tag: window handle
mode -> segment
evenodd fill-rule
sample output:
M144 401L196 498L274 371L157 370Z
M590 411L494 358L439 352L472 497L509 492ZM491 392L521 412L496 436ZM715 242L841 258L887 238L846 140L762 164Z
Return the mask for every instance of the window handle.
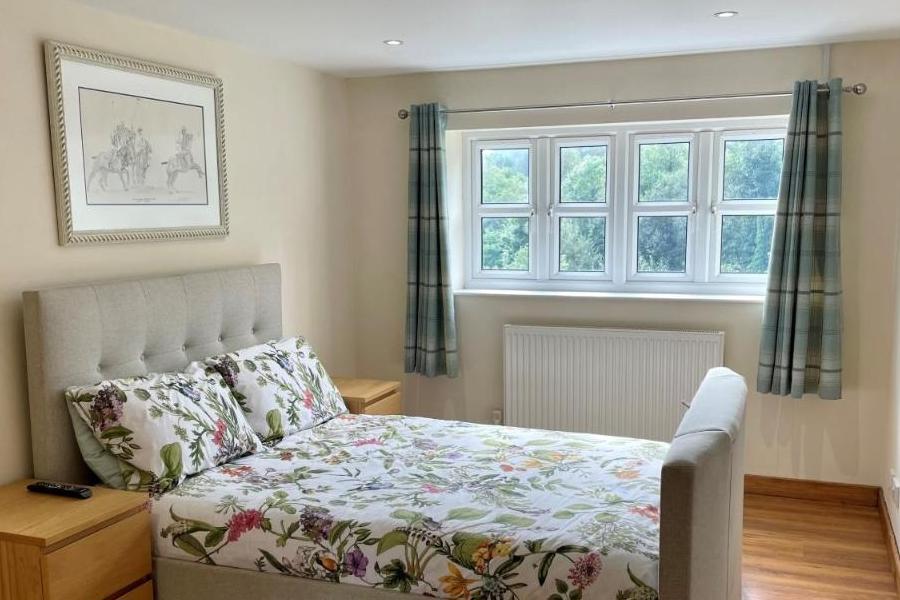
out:
M710 207L710 212L713 214L717 214L718 210L718 206L717 203L713 203Z
M536 212L535 208L532 205L530 212L530 216L533 217L535 216Z
M691 204L691 214L697 214L698 210L698 208L696 202L695 202Z
M548 217L552 217L552 214L554 206L553 204L548 205L547 214Z

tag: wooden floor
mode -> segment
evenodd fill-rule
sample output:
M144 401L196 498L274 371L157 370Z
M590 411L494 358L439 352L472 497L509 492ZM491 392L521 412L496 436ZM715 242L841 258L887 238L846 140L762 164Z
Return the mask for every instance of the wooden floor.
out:
M877 600L898 599L877 507L873 508L749 494L745 498L743 583L745 600Z

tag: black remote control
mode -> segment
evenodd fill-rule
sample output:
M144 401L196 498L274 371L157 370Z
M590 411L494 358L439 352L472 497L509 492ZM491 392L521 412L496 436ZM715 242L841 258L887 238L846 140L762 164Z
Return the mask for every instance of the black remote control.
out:
M81 499L89 499L92 495L92 491L87 487L68 484L43 481L38 481L27 486L28 490L33 492L49 494Z

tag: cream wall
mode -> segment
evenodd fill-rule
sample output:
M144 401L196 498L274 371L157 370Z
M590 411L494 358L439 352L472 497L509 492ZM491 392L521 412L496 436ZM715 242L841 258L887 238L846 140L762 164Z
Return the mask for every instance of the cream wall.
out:
M407 127L394 113L407 104L439 100L452 107L464 107L787 89L795 79L824 77L822 48L809 47L789 49L360 79L349 80L354 157L352 194L358 202L356 292L357 372L364 376L401 378L405 300ZM894 300L897 186L892 176L900 162L896 146L900 113L898 82L900 42L834 45L831 56L831 74L869 83L870 93L864 98L845 98L845 168L843 237L845 289L845 391L843 401L795 400L750 394L747 419L747 469L752 473L879 485L885 480ZM754 384L762 307L759 303L468 296L456 296L462 365L458 380L405 378L407 409L416 414L485 421L502 402L501 328L504 323L607 325L633 327L721 329L726 332L725 362ZM450 128L489 127L737 115L787 113L790 103L784 99L592 110L519 113L451 117Z
M894 247L889 246L889 237L882 232L900 228L897 203L900 187L895 171L888 171L884 174L867 179L857 176L857 185L864 186L866 195L886 197L891 203L883 225L873 224L878 215L872 215L869 222L861 226L860 231L877 231L882 238L880 261L876 268L894 274L892 281L875 277L868 287L868 294L876 296L882 305L878 308L886 324L878 332L879 338L893 335L892 384L889 406L883 417L886 429L886 462L880 482L885 490L885 497L890 510L895 534L900 538L900 509L892 499L889 470L900 473L900 235L896 235ZM854 126L865 128L866 135L865 144L884 152L884 163L900 165L900 149L897 145L897 136L900 132L900 107L892 98L900 92L900 80L896 75L900 70L900 53L893 44L889 47L880 44L870 46L878 55L868 57L870 63L856 67L882 80L883 90L878 96L878 114L891 115L886 118L866 117L854 122ZM868 358L869 350L864 348L861 352ZM892 325L887 324L893 316ZM865 272L873 272L867 268Z
M355 371L353 347L351 248L343 242L348 208L341 162L347 142L344 82L291 64L262 58L236 47L62 1L48 0L0 1L0 198L0 424L0 483L30 474L31 466L20 295L27 288L120 277L170 273L277 260L283 264L285 331L303 331L314 343L334 373ZM231 235L222 241L126 244L117 246L62 248L57 243L41 40L48 38L88 45L162 62L211 72L224 79L226 134L231 221Z

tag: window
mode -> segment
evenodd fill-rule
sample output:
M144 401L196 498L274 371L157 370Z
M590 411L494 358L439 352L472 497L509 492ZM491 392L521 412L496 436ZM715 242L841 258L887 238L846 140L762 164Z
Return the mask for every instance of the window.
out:
M607 197L608 145L594 142L594 145L560 145L559 150L559 199L561 203L606 203Z
M480 155L482 180L481 185L481 203L486 204L528 204L530 196L529 185L529 175L530 171L529 158L530 149L526 148L508 148L482 149Z
M534 190L534 158L531 140L508 140L475 145L474 149L477 165L473 172L473 183L476 188L474 213L476 217L478 270L491 278L508 279L535 275L533 207L536 201Z
M559 271L567 273L602 273L606 271L606 217L580 216L562 216L558 219L559 229Z
M761 134L724 133L719 140L720 159L717 170L720 175L717 193L711 204L711 211L715 218L713 241L716 247L714 267L711 278L722 281L735 280L764 282L768 268L774 224L774 215L779 189L785 138Z
M629 259L629 275L632 280L663 280L682 281L691 279L689 237L691 228L690 218L695 206L692 171L695 161L696 144L691 136L678 136L636 135L632 142L636 175L633 187L635 200L630 207L634 249Z
M482 217L481 222L482 244L482 270L517 271L528 272L530 263L529 224L529 217Z
M465 200L467 288L623 291L673 293L760 294L766 279L783 156L786 117L629 124L601 127L476 131L464 132L462 175Z
M552 182L553 192L548 196L547 229L553 246L552 264L548 270L551 280L607 281L609 277L607 266L607 234L610 217L610 156L611 138L604 136L559 138L547 143L543 151L553 155L548 157L553 162L552 175L545 175L545 179Z

